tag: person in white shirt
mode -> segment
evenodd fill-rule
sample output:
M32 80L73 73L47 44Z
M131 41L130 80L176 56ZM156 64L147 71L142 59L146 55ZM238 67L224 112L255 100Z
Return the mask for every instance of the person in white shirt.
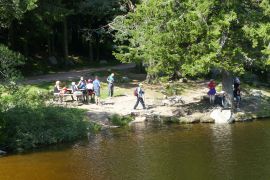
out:
M134 105L134 110L136 109L139 103L141 103L143 107L143 109L146 109L144 99L144 95L145 93L143 89L142 90L143 85L141 82L137 88L136 88L135 92L135 96L137 96L137 100L135 106Z
M94 88L93 81L90 79L88 79L86 86L86 88L88 92L88 94L91 98L91 100L95 97Z

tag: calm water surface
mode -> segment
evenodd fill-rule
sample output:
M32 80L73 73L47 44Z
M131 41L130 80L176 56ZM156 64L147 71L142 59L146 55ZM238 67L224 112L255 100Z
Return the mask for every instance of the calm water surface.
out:
M0 180L13 180L17 179L22 180L77 180L105 180L109 179L116 180L143 179L150 180L197 179L201 180L224 179L232 179L243 180L252 179L256 180L263 179L270 179L270 121L258 121L249 123L238 123L230 125L201 124L191 125L171 125L149 124L138 124L129 129L116 129L104 132L93 137L88 140L66 147L58 147L42 151L29 153L21 155L13 155L0 158Z

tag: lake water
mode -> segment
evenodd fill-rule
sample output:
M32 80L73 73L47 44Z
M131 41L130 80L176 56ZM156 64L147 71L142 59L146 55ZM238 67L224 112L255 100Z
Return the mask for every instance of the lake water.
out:
M197 179L201 180L224 179L233 179L242 180L252 179L256 180L261 179L270 179L270 121L256 121L248 123L237 123L228 125L212 124L179 125L145 124L137 124L133 127L126 129L115 129L106 131L81 142L63 147L53 147L41 151L18 155L12 155L0 158L0 180L13 180L17 179L22 180L86 180L105 180L109 179L116 180L142 179L149 180Z

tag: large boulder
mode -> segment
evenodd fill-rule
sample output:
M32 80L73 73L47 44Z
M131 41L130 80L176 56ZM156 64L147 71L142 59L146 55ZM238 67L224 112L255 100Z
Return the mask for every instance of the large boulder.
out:
M231 123L233 120L233 115L230 109L226 109L219 108L215 109L211 112L210 117L214 119L215 121L215 123Z
M138 116L140 117L135 117L135 119L128 124L131 125L135 123L142 123L146 121L146 117L142 116Z
M186 124L199 123L200 121L200 119L198 117L194 116L188 116L184 117L180 117L179 120L180 123Z
M252 89L251 88L250 93L251 95L257 97L262 97L263 95L263 94L260 90Z
M52 56L48 58L49 63L52 65L57 65L58 63L58 62L55 56Z
M6 155L8 153L2 150L0 150L0 156Z
M184 104L184 102L181 96L174 96L170 97L167 97L167 99L162 100L162 105L167 106L176 106Z

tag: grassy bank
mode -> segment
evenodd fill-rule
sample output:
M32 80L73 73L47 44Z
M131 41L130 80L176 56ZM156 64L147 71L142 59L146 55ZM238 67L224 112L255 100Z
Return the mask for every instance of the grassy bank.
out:
M58 107L45 105L44 100L47 98L48 94L23 88L19 88L18 91L11 93L1 93L0 108L0 149L8 151L8 152L21 151L44 146L58 143L69 142L85 137L90 130L92 130L94 125L89 123L87 119L85 110L70 108Z

